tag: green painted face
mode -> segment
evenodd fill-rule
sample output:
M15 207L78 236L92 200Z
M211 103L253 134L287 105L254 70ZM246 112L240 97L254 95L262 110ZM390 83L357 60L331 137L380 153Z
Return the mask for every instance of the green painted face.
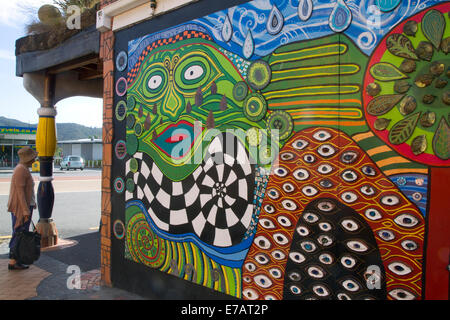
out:
M232 129L240 129L243 133L251 127L263 127L263 121L259 124L248 120L243 113L243 100L233 94L233 88L244 80L240 72L227 56L223 53L210 41L195 38L184 40L156 48L144 58L134 82L128 87L127 146L131 152L140 151L149 154L164 173L173 180L181 180L194 171L199 164L198 152L202 153L209 144L213 136L210 129L214 128L216 133Z

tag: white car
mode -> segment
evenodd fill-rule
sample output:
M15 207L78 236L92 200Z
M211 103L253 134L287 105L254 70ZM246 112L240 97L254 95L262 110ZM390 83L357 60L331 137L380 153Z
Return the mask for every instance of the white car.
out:
M79 156L70 155L63 158L60 165L60 170L64 170L64 169L68 170L72 169L76 170L77 169L83 170L85 166L85 162L83 158Z

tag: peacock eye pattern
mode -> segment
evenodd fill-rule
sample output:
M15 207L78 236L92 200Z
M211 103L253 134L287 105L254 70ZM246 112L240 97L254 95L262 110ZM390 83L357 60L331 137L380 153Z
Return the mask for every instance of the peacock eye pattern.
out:
M366 285L366 281L362 275L370 265L376 264L384 271L380 254L377 248L376 240L370 228L364 218L355 211L337 200L319 198L305 207L304 214L311 216L316 223L308 223L308 218L300 219L296 227L290 250L290 256L286 265L283 296L284 299L341 299L345 297L352 299L362 299L367 296L377 299L385 299L387 294L385 285L375 290L369 290ZM332 214L320 209L323 203L333 209ZM331 274L339 274L339 280L334 279ZM401 269L402 265L396 265L391 268ZM301 289L300 291L292 290L293 286Z
M271 174L261 212L259 227L260 235L269 241L266 246L256 234L258 241L252 247L256 249L249 260L261 267L261 257L256 253L265 252L270 260L261 272L271 279L273 285L263 290L253 279L257 273L243 273L254 281L246 285L256 290L261 296L274 295L282 299L278 288L283 287L283 298L304 299L385 299L391 290L397 288L407 289L402 282L406 276L417 278L421 277L421 272L415 265L412 256L423 251L423 242L421 237L404 239L400 236L405 232L416 232L423 229L423 217L414 205L398 189L404 177L407 187L414 183L415 188L425 188L427 184L422 175L411 177L403 174L388 178L357 144L344 134L329 128L314 128L298 132L280 151L280 157ZM368 291L368 283L365 278L367 267L375 265L380 267L381 291ZM401 261L405 265L395 264L387 268L393 258L401 254L405 259ZM286 265L286 270L281 270L282 275L268 271L278 267L280 263ZM381 252L391 252L381 260ZM419 295L417 291L410 290L415 297ZM340 276L333 278L337 271ZM386 278L395 280L388 282Z

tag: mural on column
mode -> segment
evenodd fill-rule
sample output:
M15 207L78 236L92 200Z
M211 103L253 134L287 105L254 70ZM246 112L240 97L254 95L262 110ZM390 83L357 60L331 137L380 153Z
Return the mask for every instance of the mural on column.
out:
M383 1L255 0L144 37L128 40L128 47L116 53L116 69L122 76L116 79L116 120L127 131L115 144L116 159L122 163L124 170L114 181L115 195L125 201L125 215L114 223L114 235L125 242L124 258L242 299L421 299L423 295L423 270L429 167L450 166L450 98L448 89L450 37L449 1Z

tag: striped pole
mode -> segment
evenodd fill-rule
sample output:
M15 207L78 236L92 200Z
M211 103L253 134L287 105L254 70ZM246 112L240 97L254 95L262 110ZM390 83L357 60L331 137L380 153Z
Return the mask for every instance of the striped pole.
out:
M40 163L40 173L37 197L37 201L40 219L36 227L41 236L41 247L45 247L52 246L57 244L57 230L55 225L51 218L54 204L54 191L52 183L53 177L53 157L56 150L56 127L55 122L56 110L53 105L54 87L54 77L48 74L45 76L44 89L44 101L42 106L38 110L39 120L36 137L36 147Z

